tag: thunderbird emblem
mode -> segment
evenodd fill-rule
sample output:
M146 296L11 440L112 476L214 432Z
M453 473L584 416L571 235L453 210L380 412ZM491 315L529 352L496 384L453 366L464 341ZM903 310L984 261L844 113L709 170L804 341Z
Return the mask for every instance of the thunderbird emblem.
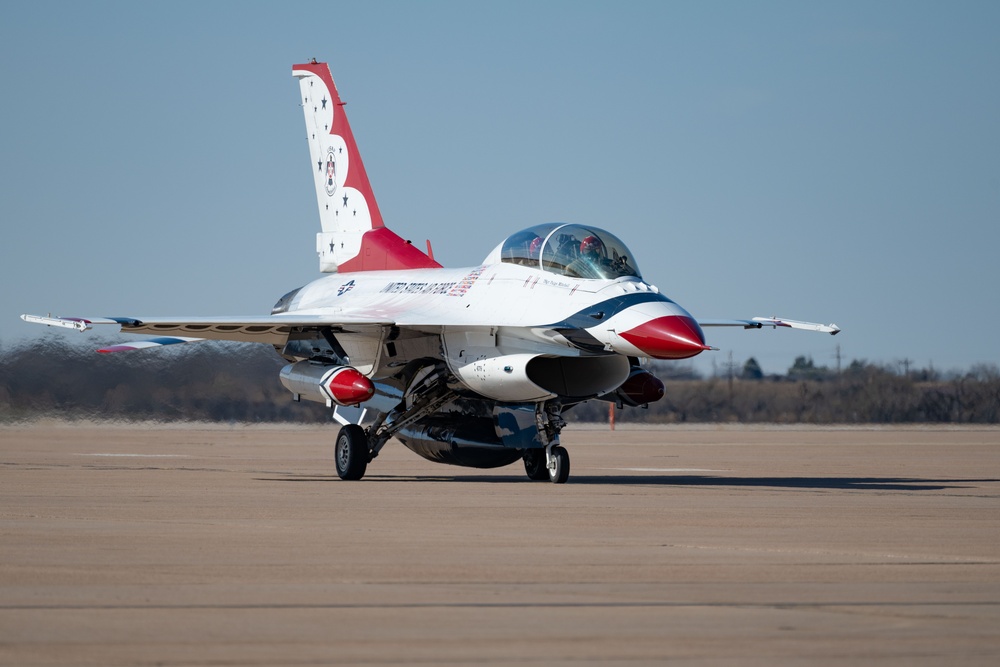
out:
M336 175L336 159L334 150L332 147L328 149L326 159L326 171L324 179L325 190L328 196L333 196L337 190Z
M356 281L352 280L344 284L338 289L337 296L341 296L352 289L353 289Z

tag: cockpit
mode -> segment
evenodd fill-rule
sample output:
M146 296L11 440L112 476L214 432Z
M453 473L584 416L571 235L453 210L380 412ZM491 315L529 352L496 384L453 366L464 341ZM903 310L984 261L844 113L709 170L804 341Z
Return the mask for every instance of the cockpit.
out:
M629 250L617 237L601 229L572 224L548 223L535 226L512 235L500 247L500 261L528 266L567 277L589 279L613 279L626 276L641 277Z

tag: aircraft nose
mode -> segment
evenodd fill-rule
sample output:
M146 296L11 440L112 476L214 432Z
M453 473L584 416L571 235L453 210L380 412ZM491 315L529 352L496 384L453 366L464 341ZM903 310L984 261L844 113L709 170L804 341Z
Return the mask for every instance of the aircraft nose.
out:
M704 335L696 320L683 314L658 317L620 334L622 338L651 357L659 359L682 359L692 357L703 351L713 349L705 343Z

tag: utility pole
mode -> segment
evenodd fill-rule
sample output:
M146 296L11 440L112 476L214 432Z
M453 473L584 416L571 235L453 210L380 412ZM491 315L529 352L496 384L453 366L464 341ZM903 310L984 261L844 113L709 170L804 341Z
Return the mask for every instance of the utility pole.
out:
M734 371L734 367L732 351L730 350L728 354L728 390L730 406L733 402L733 389Z

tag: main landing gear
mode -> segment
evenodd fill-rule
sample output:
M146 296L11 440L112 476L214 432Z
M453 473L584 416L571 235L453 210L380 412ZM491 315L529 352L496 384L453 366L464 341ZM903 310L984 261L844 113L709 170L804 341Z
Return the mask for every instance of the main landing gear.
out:
M529 479L536 481L541 481L549 479L549 473L547 467L547 462L544 449L528 449L523 456L524 465L526 473Z
M375 458L390 438L403 427L431 414L455 395L446 385L443 379L443 368L437 365L428 365L417 370L408 385L402 401L387 414L382 414L367 430L356 424L348 424L342 427L336 440L335 457L338 476L344 480L360 480L365 474L368 462Z
M340 478L344 480L360 480L364 475L369 461L370 453L367 434L361 426L354 424L349 424L342 427L337 438L335 448L335 457L337 472Z
M442 380L441 370L433 365L419 370L412 379L402 401L387 413L382 413L367 430L356 424L345 424L339 431L335 446L335 460L338 476L344 480L359 480L365 475L368 463L376 457L389 438L408 425L435 413L438 409L457 395ZM570 461L567 451L559 445L559 433L566 423L561 417L562 405L555 400L535 405L535 417L538 446L526 450L523 455L525 470L531 480L548 480L561 485L569 479Z

